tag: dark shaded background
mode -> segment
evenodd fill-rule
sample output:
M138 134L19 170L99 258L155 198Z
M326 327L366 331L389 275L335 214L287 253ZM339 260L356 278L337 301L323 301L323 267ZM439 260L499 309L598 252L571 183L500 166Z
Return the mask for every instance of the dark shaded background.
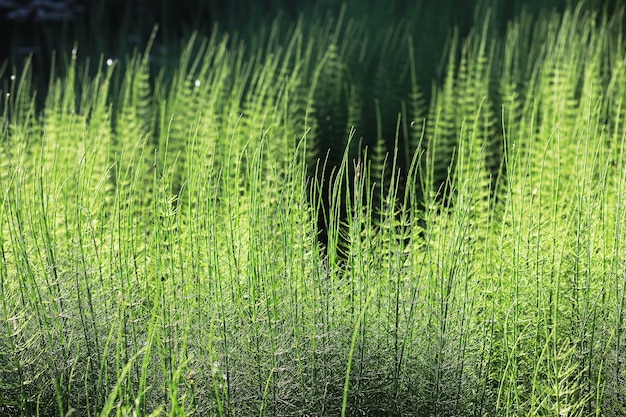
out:
M164 55L174 58L182 43L195 31L209 35L216 25L225 31L236 31L253 38L255 29L261 21L270 21L279 16L293 21L301 14L305 17L314 7L332 13L339 10L340 4L347 3L349 10L365 13L375 5L381 6L374 0L136 0L0 0L0 80L7 77L7 67L19 70L26 57L32 55L34 73L46 77L52 65L53 51L62 52L57 56L67 56L76 44L80 57L125 57L135 49L144 47L155 25L159 26L157 44ZM496 25L500 30L524 8L533 13L549 9L562 10L567 4L578 3L575 0L442 0L422 2L422 9L433 17L425 19L436 26L427 29L433 33L432 43L441 44L441 33L454 26L458 27L461 35L466 34L472 26L477 2L493 9ZM401 17L407 7L414 6L416 0L387 1L391 11ZM590 7L613 9L621 0L585 0Z
M271 19L279 15L294 19L301 13L305 13L314 6L338 10L341 0L178 0L174 1L160 0L0 0L0 58L16 63L25 55L32 53L42 56L48 55L50 51L68 48L77 40L83 51L90 54L111 53L119 54L145 43L155 24L160 26L159 40L164 43L177 43L194 30L209 32L216 23L226 30L247 30L254 21ZM468 30L473 20L473 13L477 0L438 0L428 7L442 26L458 25L462 32ZM523 8L536 12L542 9L562 9L569 3L577 3L570 0L488 0L483 2L496 11L496 19L503 26ZM619 0L587 0L594 7L615 7ZM400 15L411 2L404 0L387 3ZM349 7L366 9L376 2L347 0Z
M129 0L0 0L0 82L6 77L9 69L19 70L26 57L32 55L34 73L45 77L49 74L53 59L53 51L62 52L57 56L67 56L77 43L79 57L123 57L145 46L154 27L158 24L157 44L162 54L175 58L180 47L194 30L208 35L217 24L223 31L236 31L254 38L254 29L260 22L271 20L279 16L294 20L301 14L305 17L315 7L333 13L345 2L350 10L365 13L380 1L370 0ZM482 0L439 0L421 2L423 10L433 17L425 19L431 22L432 43L441 44L441 34L455 25L463 36L474 24L476 4ZM493 9L496 25L500 30L524 8L533 13L548 9L562 10L567 4L578 3L575 0L484 0L480 3ZM405 9L416 4L419 0L387 1L393 13L402 16ZM590 7L613 9L621 0L585 0Z

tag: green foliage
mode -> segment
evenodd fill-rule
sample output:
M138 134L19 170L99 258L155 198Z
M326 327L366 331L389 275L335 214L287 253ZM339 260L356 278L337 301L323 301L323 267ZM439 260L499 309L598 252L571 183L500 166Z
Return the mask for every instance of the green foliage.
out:
M432 76L432 94L424 95L427 51L408 22L422 10L419 5L391 27L385 10L357 16L347 5L337 18L319 11L290 25L281 19L260 28L255 41L215 31L208 40L193 35L180 57L176 71L153 74L149 49L118 63L99 62L94 76L72 56L63 77L52 76L44 112L36 115L28 70L15 79L1 105L0 167L0 412L12 415L388 415L622 415L624 410L626 284L624 280L625 110L626 79L622 19L593 13L583 5L536 18L524 13L498 37L487 11L466 38L451 32L439 77ZM328 227L325 245L318 240L318 217Z

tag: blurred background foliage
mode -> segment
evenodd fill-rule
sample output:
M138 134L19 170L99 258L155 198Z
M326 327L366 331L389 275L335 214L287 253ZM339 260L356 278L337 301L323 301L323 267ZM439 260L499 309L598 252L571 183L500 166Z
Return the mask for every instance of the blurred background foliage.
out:
M144 49L155 26L159 27L152 62L156 65L167 65L167 61L176 62L187 39L195 32L209 36L217 27L223 32L238 33L243 40L253 40L259 27L276 19L286 22L321 14L338 15L342 4L347 4L347 15L356 18L372 18L380 24L391 24L415 10L419 10L419 19L415 23L414 32L422 34L419 41L433 46L423 50L432 50L432 56L419 58L432 62L431 69L423 74L426 84L438 72L443 46L452 28L457 27L461 36L465 35L484 18L488 9L492 17L493 29L501 33L509 21L523 11L536 15L543 10L562 10L576 0L464 0L412 1L405 0L382 2L374 0L190 0L0 0L0 66L19 69L26 57L33 55L34 72L47 77L52 66L54 50L66 56L77 44L80 57L126 57L136 48ZM614 10L619 0L587 0L589 8ZM0 75L6 78L8 71L2 71Z

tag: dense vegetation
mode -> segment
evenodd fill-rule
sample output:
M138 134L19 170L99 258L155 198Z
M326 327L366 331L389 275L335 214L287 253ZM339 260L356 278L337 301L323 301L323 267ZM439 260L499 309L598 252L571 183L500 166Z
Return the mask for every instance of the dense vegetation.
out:
M420 8L408 9L401 21L381 8L370 15L353 14L350 8L257 26L255 38L215 30L211 38L191 37L174 68L154 73L150 46L123 62L105 57L80 65L75 52L67 54L63 75L52 75L40 114L28 64L16 74L3 70L10 81L2 90L0 165L0 409L1 415L214 415L617 416L626 413L626 235L622 229L626 216L626 54L622 13L594 12L583 4L560 13L521 14L498 35L488 8L477 9L475 25L464 38L453 30L444 42L441 64L432 64L427 20L420 20Z

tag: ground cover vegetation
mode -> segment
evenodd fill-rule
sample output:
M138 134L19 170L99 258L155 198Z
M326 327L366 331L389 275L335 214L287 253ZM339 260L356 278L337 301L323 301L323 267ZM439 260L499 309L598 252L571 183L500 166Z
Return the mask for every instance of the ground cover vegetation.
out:
M2 86L0 168L0 412L4 415L194 415L615 416L626 413L626 263L625 220L626 61L622 9L608 14L579 4L561 12L522 13L497 32L488 7L476 6L474 25L465 38L450 30L438 67L422 59L429 21L420 21L420 8L409 9L399 21L383 8L355 17L346 5L336 13L317 12L291 23L280 19L257 27L254 39L216 29L210 38L191 37L174 67L157 72L150 66L151 45L121 62L106 58L79 64L76 51L68 51L62 75L51 74L43 111L38 113L29 62L17 73L1 69L11 82ZM422 74L433 70L432 83L424 84Z

